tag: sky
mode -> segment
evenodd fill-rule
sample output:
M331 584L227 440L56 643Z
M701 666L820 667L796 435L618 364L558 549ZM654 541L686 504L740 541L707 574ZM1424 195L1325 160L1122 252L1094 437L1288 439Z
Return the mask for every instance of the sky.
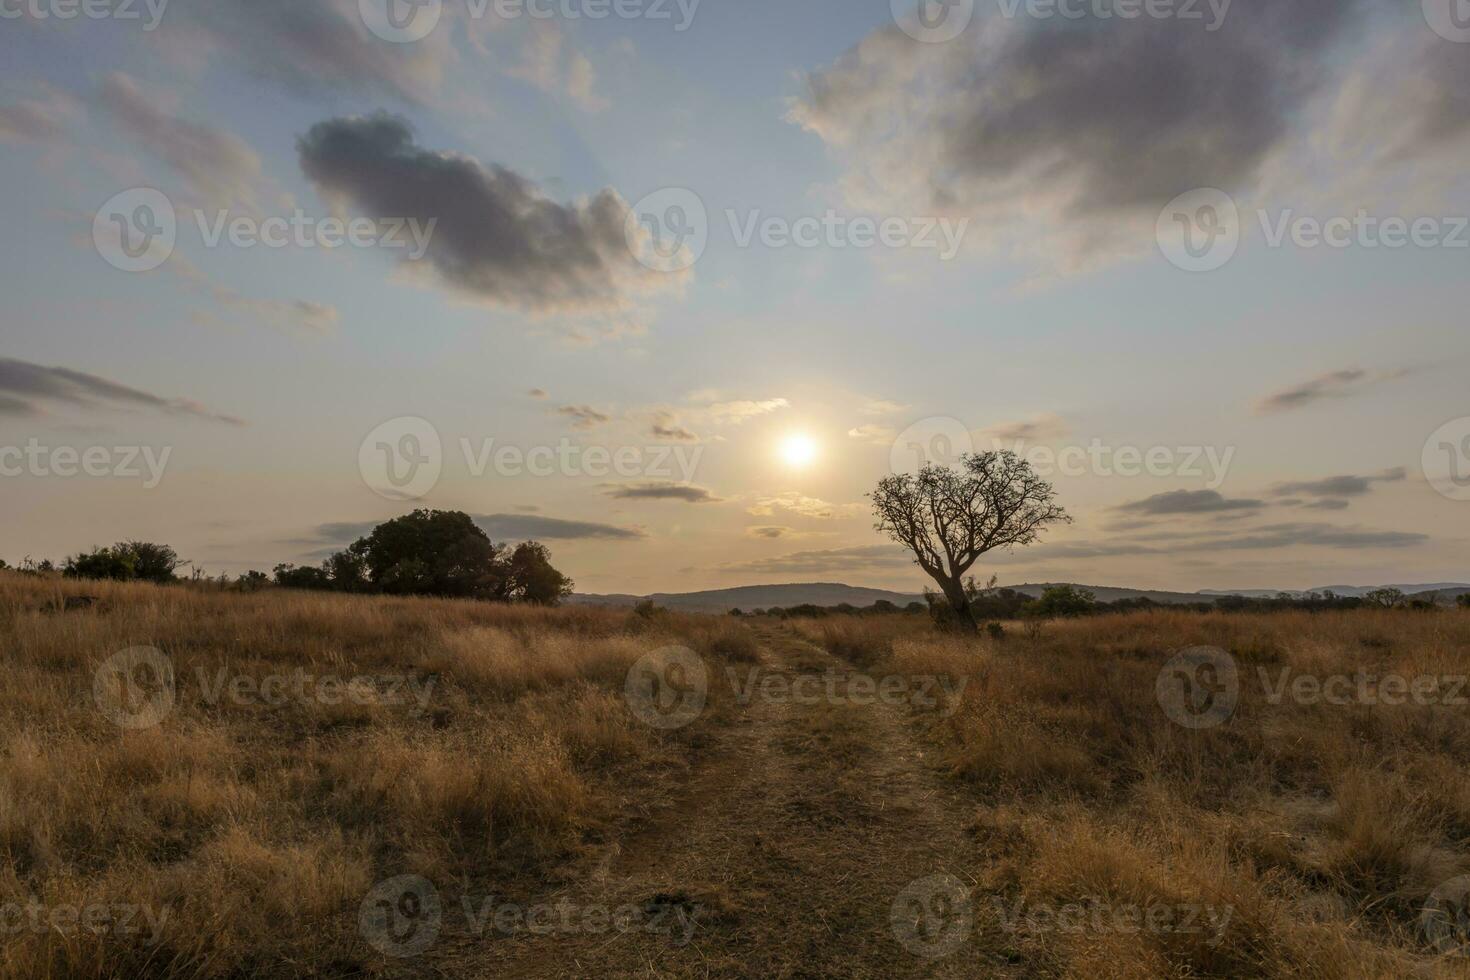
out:
M1008 583L1059 581L1180 590L1470 581L1470 414L1465 282L1470 255L1470 12L1462 0L1213 0L894 0L532 0L0 0L0 183L7 261L0 266L0 559L58 558L120 539L162 540L211 575L317 561L379 522L421 506L470 512L498 543L538 538L583 592L647 593L813 580L915 591L926 582L901 549L875 531L867 494L883 476L971 451L1011 448L1031 460L1075 520L1027 548L984 556L975 572Z

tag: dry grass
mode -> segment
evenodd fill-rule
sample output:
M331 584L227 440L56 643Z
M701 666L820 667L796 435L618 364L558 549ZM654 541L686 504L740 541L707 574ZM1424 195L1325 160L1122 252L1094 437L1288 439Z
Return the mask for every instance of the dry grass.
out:
M12 920L0 940L0 977L215 977L285 971L295 975L355 975L384 966L356 932L358 904L375 881L410 872L445 881L534 879L577 852L635 797L649 795L688 765L688 733L661 733L633 719L620 695L629 665L649 650L674 642L734 658L754 655L739 623L697 624L678 618L652 624L620 611L579 608L551 610L445 601L372 599L273 591L244 596L179 587L74 583L0 575L0 908L138 908L166 916L155 942L149 931L34 928ZM94 702L93 674L113 653L134 646L155 647L173 660L177 703L157 727L125 731L107 718ZM305 680L305 696L209 698L220 679L295 676L374 679L378 697L347 697ZM92 609L60 612L63 596L84 593L102 600Z
M1012 629L1005 639L954 639L911 620L908 638L876 635L865 648L860 640L871 619L824 619L800 627L836 653L891 646L893 652L877 670L969 678L959 704L914 716L947 770L971 785L980 808L974 832L988 843L986 861L975 870L978 927L1030 975L1081 977L1381 977L1470 975L1465 959L1436 959L1416 926L1420 911L1434 887L1470 870L1470 705L1313 703L1269 698L1281 674L1470 675L1470 614L1355 611L1324 614L1231 615L1154 612L1050 623L1033 640ZM992 915L991 898L1010 908L1105 902L1152 906L1209 905L1233 910L1223 937L1143 930L1007 931L1004 916ZM1227 723L1195 732L1170 722L1157 701L1155 680L1171 653L1194 644L1229 650L1240 667L1240 703Z

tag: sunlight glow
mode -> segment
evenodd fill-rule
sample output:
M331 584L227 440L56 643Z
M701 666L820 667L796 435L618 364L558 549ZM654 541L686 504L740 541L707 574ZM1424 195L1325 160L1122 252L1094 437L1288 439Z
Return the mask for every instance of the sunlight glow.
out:
M780 445L780 456L789 466L803 468L810 465L816 458L818 454L818 446L814 439L803 433L796 433L787 436Z

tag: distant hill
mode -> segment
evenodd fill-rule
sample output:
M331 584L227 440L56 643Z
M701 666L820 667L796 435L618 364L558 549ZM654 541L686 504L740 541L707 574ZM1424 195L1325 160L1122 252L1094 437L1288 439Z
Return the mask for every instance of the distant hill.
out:
M628 607L649 599L661 607L680 611L722 613L736 607L745 611L806 605L829 607L845 604L862 607L883 599L901 607L915 601L923 601L922 593L904 593L832 583L793 583L739 587L683 593L657 593L649 595L611 594L607 595L575 594L567 599L570 604ZM1183 604L1207 602L1219 597L1233 595L1260 598L1271 598L1283 593L1296 596L1305 595L1305 591L1283 590L1208 590L1192 593L1086 585L1076 585L1094 593L1099 601L1114 602L1123 599L1146 598L1159 604ZM1470 592L1470 583L1392 586L1412 596L1435 592L1443 602L1453 602L1457 595ZM1059 582L1006 586L1036 598ZM1361 596L1380 586L1335 586L1330 589L1340 596ZM1325 592L1326 587L1309 591Z

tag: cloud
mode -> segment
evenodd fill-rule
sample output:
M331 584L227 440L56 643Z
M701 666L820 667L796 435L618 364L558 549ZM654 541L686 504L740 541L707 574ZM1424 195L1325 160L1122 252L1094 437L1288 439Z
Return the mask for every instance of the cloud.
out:
M907 410L910 406L887 400L875 399L865 403L861 410L864 414L878 416L893 414Z
M656 412L650 427L650 434L657 438L668 439L678 441L698 441L698 435L678 424L677 420L670 412Z
M1212 490L1189 491L1181 490L1163 493L1117 506L1115 510L1124 513L1156 516L1211 513L1250 510L1258 510L1264 506L1264 501L1252 499L1229 499Z
M68 141L67 126L81 115L80 105L74 98L47 87L41 97L22 99L0 106L0 141L16 143L61 144Z
M1292 194L1314 189L1316 167L1281 164L1320 147L1319 134L1336 118L1343 130L1377 134L1378 126L1365 126L1358 106L1331 105L1342 77L1376 38L1393 35L1426 47L1427 66L1385 59L1394 69L1423 75L1411 88L1393 87L1393 109L1416 120L1402 157L1438 152L1432 137L1462 138L1470 112L1465 96L1470 71L1457 45L1432 42L1421 17L1356 0L1296 0L1290 3L1235 4L1218 30L1176 18L1018 17L979 13L964 35L946 44L918 44L893 25L876 30L828 66L805 77L802 93L789 103L788 119L818 136L848 168L840 189L850 205L900 214L966 215L993 231L992 244L1028 252L1066 272L1154 249L1153 227L1162 207L1180 193L1205 186L1245 195L1287 178ZM1381 99L1389 85L1363 86Z
M1320 400L1347 397L1358 393L1370 385L1378 382L1398 379L1410 373L1404 369L1373 374L1359 368L1350 368L1326 373L1274 393L1257 402L1255 408L1256 414L1272 414L1302 408Z
M12 410L10 414L43 414L40 403L53 402L85 409L109 408L113 409L144 408L170 415L191 417L238 426L247 424L242 419L217 412L189 399L163 397L91 374L60 367L48 367L16 359L0 357L0 396L6 399Z
M486 165L467 156L424 149L415 143L412 129L404 119L381 113L368 117L337 118L316 124L298 143L301 168L327 201L345 211L349 205L377 219L416 219L424 229L433 226L425 259L441 281L462 295L491 305L534 315L583 314L608 320L606 334L637 330L635 298L676 288L684 281L684 274L655 272L638 262L624 231L630 208L616 192L607 188L591 198L564 205L546 198L532 182L501 165Z
M544 389L538 388L531 388L527 393L528 396L532 398L541 399L548 397L548 393Z
M854 516L866 511L864 503L837 505L793 491L789 491L772 496L761 496L746 512L753 516L774 516L782 512L814 519L831 519Z
M236 203L253 206L262 177L261 159L243 139L207 124L181 119L162 108L169 100L155 93L145 93L134 79L121 72L113 72L104 78L97 94L97 101L135 142L185 178L191 188L206 201L224 206Z
M762 539L777 539L791 536L796 533L794 529L784 526L752 526L745 529L746 536Z
M508 514L470 514L472 521L496 542L531 540L637 540L646 537L643 531L600 523L561 519L524 513ZM330 546L314 554L318 557L325 557L334 551L367 535L383 521L331 522L317 525L307 537L290 540L286 543Z
M896 434L895 430L889 426L870 424L866 424L849 430L847 434L849 438L855 439L874 444L886 444L891 442Z
M177 255L171 258L168 268L189 284L204 291L220 306L282 330L313 335L324 335L332 332L340 321L340 311L334 306L306 300L287 301L247 296L229 287L216 283L185 258ZM195 313L195 322L207 324L219 322L219 318L208 310Z
M530 28L531 38L517 45L522 59L506 69L507 74L528 82L545 92L566 96L584 111L595 112L608 108L610 104L597 90L595 71L590 61L580 52L568 50L563 31L557 23L549 21L534 21Z
M236 62L252 75L300 93L344 92L392 95L408 101L424 102L439 90L446 67L458 61L447 22L416 43L392 43L376 37L364 25L357 0L249 0L196 0L179 6L180 22L158 34L166 42L178 40L175 52L203 63ZM445 4L446 19L454 5Z
M554 413L573 420L573 428L581 430L589 430L611 421L611 416L601 412L587 405L570 405L557 408Z
M600 523L569 520L521 513L507 514L474 515L475 523L495 540L589 540L632 540L647 537L642 531Z
M913 557L906 549L896 545L872 545L826 550L796 552L786 555L724 564L719 567L722 572L773 574L837 573L870 570L888 570L910 568L914 565Z
M604 485L604 491L607 495L616 499L651 500L674 500L692 504L720 502L722 498L715 496L708 489L688 484L680 484L662 481L650 481L641 483L618 485L612 484Z
M1047 413L1031 419L999 423L983 430L982 434L1000 442L1043 441L1064 437L1070 433L1072 427L1059 415Z
M743 400L716 402L703 407L703 412L709 419L717 424L739 424L751 418L775 412L790 407L789 401L783 398L760 400Z
M1346 475L1311 481L1290 482L1279 484L1272 489L1273 494L1285 497L1302 496L1339 498L1362 496L1370 493L1375 483L1404 481L1408 472L1402 467L1386 470L1375 475L1365 476Z

